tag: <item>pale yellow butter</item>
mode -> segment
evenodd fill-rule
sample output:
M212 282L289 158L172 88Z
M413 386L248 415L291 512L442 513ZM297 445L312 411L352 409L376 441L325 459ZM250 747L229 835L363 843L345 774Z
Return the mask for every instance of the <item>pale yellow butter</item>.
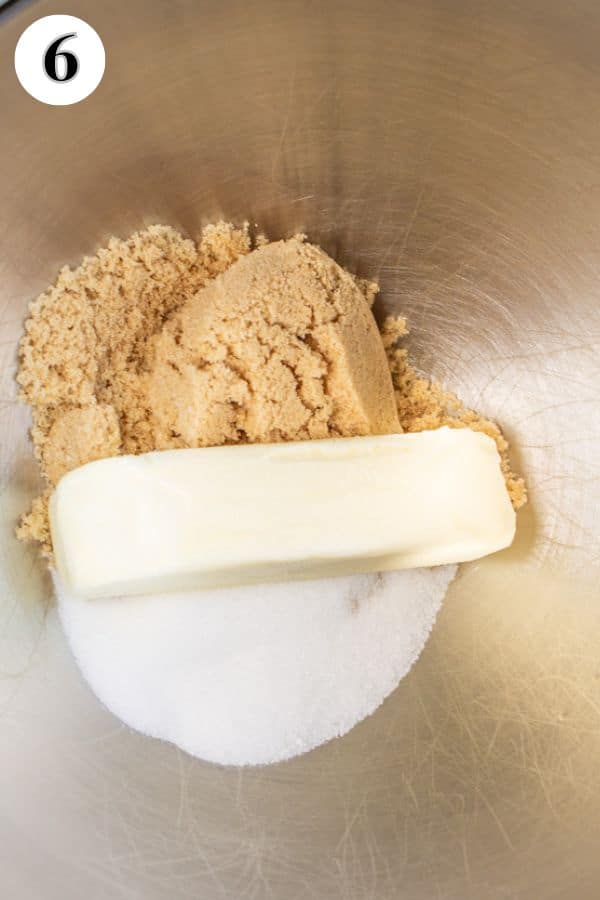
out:
M488 436L465 429L443 428L427 432L288 443L173 450L98 460L71 471L61 479L51 499L50 521L57 568L64 583L71 591L86 597L170 591L435 565L475 559L510 545L515 531L515 515L507 493L496 446Z

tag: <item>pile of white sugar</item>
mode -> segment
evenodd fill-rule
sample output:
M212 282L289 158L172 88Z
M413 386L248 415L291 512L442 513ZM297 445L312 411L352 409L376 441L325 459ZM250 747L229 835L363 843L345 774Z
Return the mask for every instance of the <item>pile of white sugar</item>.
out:
M57 584L60 615L67 637L84 677L102 703L129 726L148 735L170 741L196 757L219 764L252 765L271 763L298 755L344 733L376 709L417 661L457 566L390 573L177 594L86 601L69 595Z

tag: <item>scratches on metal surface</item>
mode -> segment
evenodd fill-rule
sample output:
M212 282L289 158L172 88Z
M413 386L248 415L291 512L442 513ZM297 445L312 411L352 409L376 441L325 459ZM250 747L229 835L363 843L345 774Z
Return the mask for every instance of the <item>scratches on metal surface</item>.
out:
M297 61L295 58L292 64L288 82L288 89L283 120L279 139L276 143L271 164L271 178L274 179L281 162L283 152L293 111L293 107L297 76Z

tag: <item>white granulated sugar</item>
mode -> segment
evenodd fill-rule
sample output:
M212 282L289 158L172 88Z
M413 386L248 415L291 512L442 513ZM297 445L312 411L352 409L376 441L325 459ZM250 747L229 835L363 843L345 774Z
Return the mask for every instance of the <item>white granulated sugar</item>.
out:
M69 642L83 674L94 692L109 710L134 729L171 742L193 755L215 763L242 765L265 764L290 758L344 733L376 709L413 665L426 641L456 566L438 568L211 591L87 601L69 595L57 584L60 616Z

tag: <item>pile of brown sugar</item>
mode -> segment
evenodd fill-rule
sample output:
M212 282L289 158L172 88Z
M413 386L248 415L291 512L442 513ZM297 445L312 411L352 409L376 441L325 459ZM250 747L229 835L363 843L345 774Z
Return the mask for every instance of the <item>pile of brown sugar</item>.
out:
M400 431L392 384L384 347L368 302L354 279L318 248L297 237L264 245L237 261L231 268L185 302L171 317L160 333L150 339L144 367L144 390L153 444L158 449L240 443L258 443L386 433Z
M496 440L511 500L516 509L526 501L525 483L510 468L507 443L497 425L465 407L454 395L418 376L398 342L408 333L404 319L387 319L380 335L370 309L378 286L353 277L318 248L299 237L272 243L260 239L253 248L247 229L220 222L205 228L197 244L167 226L153 226L123 241L116 238L74 270L62 268L56 283L32 302L19 350L21 398L33 408L33 446L47 487L16 531L21 539L39 541L46 556L52 554L46 501L61 475L80 465L103 457L161 449L252 442L265 442L423 430L447 425L484 431Z

